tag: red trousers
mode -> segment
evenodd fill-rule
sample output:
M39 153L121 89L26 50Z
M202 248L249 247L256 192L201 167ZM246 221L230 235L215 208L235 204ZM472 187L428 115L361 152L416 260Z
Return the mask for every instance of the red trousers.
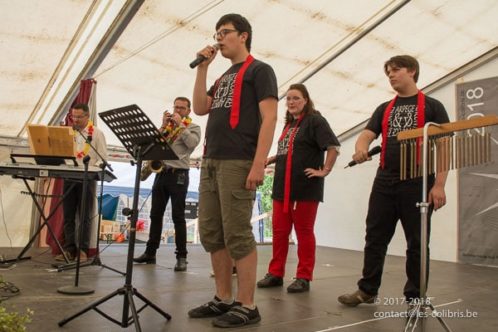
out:
M273 239L273 256L270 262L268 272L275 276L282 277L285 275L285 267L289 245L289 237L293 224L297 237L298 245L297 249L298 259L296 278L300 278L312 281L315 262L315 255L316 245L314 233L314 225L319 201L301 201L291 202L288 213L283 213L283 201L273 200L273 215L272 219Z

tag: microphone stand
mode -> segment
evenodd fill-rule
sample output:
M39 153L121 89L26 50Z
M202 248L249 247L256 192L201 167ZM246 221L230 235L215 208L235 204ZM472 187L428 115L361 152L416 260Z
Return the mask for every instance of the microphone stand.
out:
M92 260L87 263L82 264L82 266L92 266L94 265L103 267L120 274L126 277L126 273L113 268L102 263L100 256L100 245L99 247L100 239L99 239L102 214L103 194L103 190L105 173L105 169L108 168L112 173L113 171L111 165L107 161L91 143L91 140L84 136L78 128L74 128L90 147L98 156L102 162L99 167L101 168L100 183L100 200L98 206L98 213L97 234L96 249L96 253ZM59 272L65 270L70 269L75 267L73 262L72 264L61 265L57 267Z
M75 281L74 286L66 286L60 287L56 290L60 293L68 295L86 295L94 293L93 289L87 287L83 287L79 286L80 255L81 251L81 246L83 239L83 231L85 227L86 219L87 215L89 219L89 213L86 213L87 204L88 178L88 165L90 158L88 155L83 158L84 168L84 172L82 194L82 202L80 212L80 221L78 229L77 243L76 260L76 270Z

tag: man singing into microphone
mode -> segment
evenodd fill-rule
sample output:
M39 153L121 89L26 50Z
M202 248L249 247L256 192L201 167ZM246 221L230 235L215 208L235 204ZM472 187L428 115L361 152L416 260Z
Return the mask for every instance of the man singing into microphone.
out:
M206 130L204 158L202 162L199 192L199 230L201 242L206 251L210 253L212 265L215 276L216 292L214 298L207 303L189 311L190 318L218 317L213 320L213 324L218 327L238 327L259 322L261 318L254 302L257 260L256 244L250 222L256 187L262 184L266 159L272 143L277 117L277 101L278 95L276 79L273 69L267 64L253 58L250 53L252 34L251 26L245 18L237 14L226 14L217 22L214 37L219 47L208 46L199 52L206 60L198 65L193 98L193 111L199 115L209 114ZM231 66L208 90L206 84L208 67L218 52L218 48L224 58L230 59ZM235 299L232 294L232 258L234 259L237 271L238 287Z
M90 119L89 109L86 104L76 104L70 111L73 122L75 146L76 146L76 157L79 165L83 165L83 158L88 155L90 157L89 166L98 166L102 161L98 155L90 146L91 143L102 157L107 159L107 149L105 137L101 131L95 127ZM64 220L64 250L67 257L71 260L76 259L78 237L76 237L77 229L76 216L80 216L80 211L82 199L83 182L79 181L65 180L63 190L67 195L63 202ZM91 226L91 221L90 217L94 204L96 188L96 180L88 181L88 189L85 197L86 201L86 210L82 221L83 225L80 244L80 262L86 262L89 247ZM55 257L56 261L65 261L63 253ZM81 134L77 133L78 130Z
M366 127L357 139L353 160L359 163L369 160L368 149L373 140L382 134L382 142L380 164L373 185L370 197L366 222L366 232L364 254L363 276L358 282L358 290L351 294L342 295L337 299L342 304L353 307L363 303L373 303L380 287L385 257L388 245L394 234L398 218L401 222L407 242L406 274L407 280L403 290L408 304L416 302L420 295L420 262L421 238L420 211L416 204L420 201L422 194L422 177L405 180L400 180L400 144L395 136L401 131L423 127L426 122L445 123L450 121L445 108L438 100L424 95L416 86L419 74L419 65L416 59L407 55L393 57L384 63L384 71L397 95L393 99L378 106ZM428 178L428 198L430 205L428 218L430 234L430 214L445 205L446 199L444 188L448 172L442 172Z

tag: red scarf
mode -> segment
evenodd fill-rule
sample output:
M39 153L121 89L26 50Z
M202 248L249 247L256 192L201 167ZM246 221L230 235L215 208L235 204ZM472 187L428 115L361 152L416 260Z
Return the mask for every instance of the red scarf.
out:
M236 75L234 88L232 100L232 104L230 116L230 125L233 130L238 124L239 120L240 106L241 92L244 75L246 71L249 66L254 60L253 56L249 54L248 56L239 70Z
M381 150L380 165L383 170L385 166L385 157L387 142L388 121L389 121L390 114L394 106L398 96L396 96L390 102L385 110L382 122L382 141ZM417 97L417 128L423 127L425 123L425 95L419 89ZM417 138L417 145L419 149L417 149L417 163L421 162L420 161L420 149L421 138Z
M301 114L298 119L290 135L288 144L286 164L284 184L284 203L283 210L286 214L289 210L290 199L291 181L292 163L293 145L295 136L298 128L300 124L304 117L304 114ZM282 133L279 139L279 142L283 140L286 136L291 126L291 122L289 122Z

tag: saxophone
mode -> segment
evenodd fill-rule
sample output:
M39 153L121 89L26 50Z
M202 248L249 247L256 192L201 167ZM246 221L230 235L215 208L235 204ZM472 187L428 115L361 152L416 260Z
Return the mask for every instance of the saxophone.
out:
M152 173L161 173L165 165L163 161L161 160L152 160L150 161L146 161L143 165L141 171L140 177L141 181L145 181Z

